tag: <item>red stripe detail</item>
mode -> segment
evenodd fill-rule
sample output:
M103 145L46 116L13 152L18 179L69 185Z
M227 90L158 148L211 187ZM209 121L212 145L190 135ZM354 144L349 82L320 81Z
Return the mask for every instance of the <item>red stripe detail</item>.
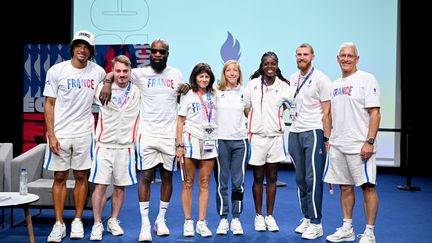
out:
M250 134L251 134L252 120L253 115L253 111L252 108L249 114L249 124L247 125L249 125L248 129Z
M279 127L279 131L282 131L281 120L281 110L279 107L278 112L278 119Z
M132 138L132 142L134 142L136 132L137 126L139 119L139 114L136 118L133 130Z
M104 128L103 130L103 122L102 113L100 113L99 124L100 122L100 126L101 130L100 128L100 133L98 137L98 141L100 142Z

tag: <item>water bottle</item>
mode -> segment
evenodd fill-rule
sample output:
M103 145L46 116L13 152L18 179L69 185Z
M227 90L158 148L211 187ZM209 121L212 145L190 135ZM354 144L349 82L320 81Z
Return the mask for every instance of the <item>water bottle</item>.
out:
M20 195L27 195L28 191L27 184L27 172L26 168L21 168L20 179L20 192L19 190Z

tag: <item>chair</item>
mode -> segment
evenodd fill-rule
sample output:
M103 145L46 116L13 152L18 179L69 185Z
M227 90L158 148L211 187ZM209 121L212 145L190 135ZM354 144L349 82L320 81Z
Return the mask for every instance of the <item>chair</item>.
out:
M4 176L7 174L10 174L10 166L13 156L13 144L11 143L0 143L0 192L9 192L11 187L11 183L9 177ZM1 211L1 218L0 224L1 222L1 227L4 228L5 226L5 219L4 208L2 208Z
M12 160L13 156L13 144L11 143L0 143L0 192L9 192L11 188L11 184L10 180L8 181L7 182L8 177L5 176L6 174L10 174L10 164Z
M32 207L47 208L53 208L52 193L52 187L54 179L54 173L43 168L46 145L46 143L42 143L13 159L11 165L11 184L12 186L11 191L19 191L19 179L20 169L24 167L27 169L28 177L28 192L39 195L40 199L31 205ZM67 194L65 202L65 209L75 209L73 189L75 182L72 170L70 170L66 185L67 189ZM86 211L92 209L91 197L94 189L94 184L89 182L89 187L88 194L85 206ZM113 191L113 185L111 184L107 189L106 193L107 199L110 199Z

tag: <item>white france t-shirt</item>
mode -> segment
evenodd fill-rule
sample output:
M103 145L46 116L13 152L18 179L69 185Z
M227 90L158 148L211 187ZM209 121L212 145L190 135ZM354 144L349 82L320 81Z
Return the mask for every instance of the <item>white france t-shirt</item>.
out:
M92 108L93 98L97 84L105 77L105 70L94 62L88 61L86 68L78 69L73 67L70 60L68 60L54 65L48 70L43 95L46 96L56 98L54 113L54 131L57 138L69 138L78 137L90 134L94 131L94 118L92 114Z
M139 133L155 137L168 138L175 138L176 125L178 108L176 91L183 82L183 77L180 71L176 68L167 65L167 66L162 73L156 73L150 66L146 67L132 69L131 76L131 81L137 85L141 92L140 111Z

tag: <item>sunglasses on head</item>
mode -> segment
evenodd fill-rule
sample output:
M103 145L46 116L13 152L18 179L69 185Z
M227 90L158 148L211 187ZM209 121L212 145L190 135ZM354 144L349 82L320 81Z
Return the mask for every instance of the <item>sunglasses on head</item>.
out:
M167 54L167 50L161 49L150 49L152 55L153 54L157 54L158 52L162 55L163 55Z

